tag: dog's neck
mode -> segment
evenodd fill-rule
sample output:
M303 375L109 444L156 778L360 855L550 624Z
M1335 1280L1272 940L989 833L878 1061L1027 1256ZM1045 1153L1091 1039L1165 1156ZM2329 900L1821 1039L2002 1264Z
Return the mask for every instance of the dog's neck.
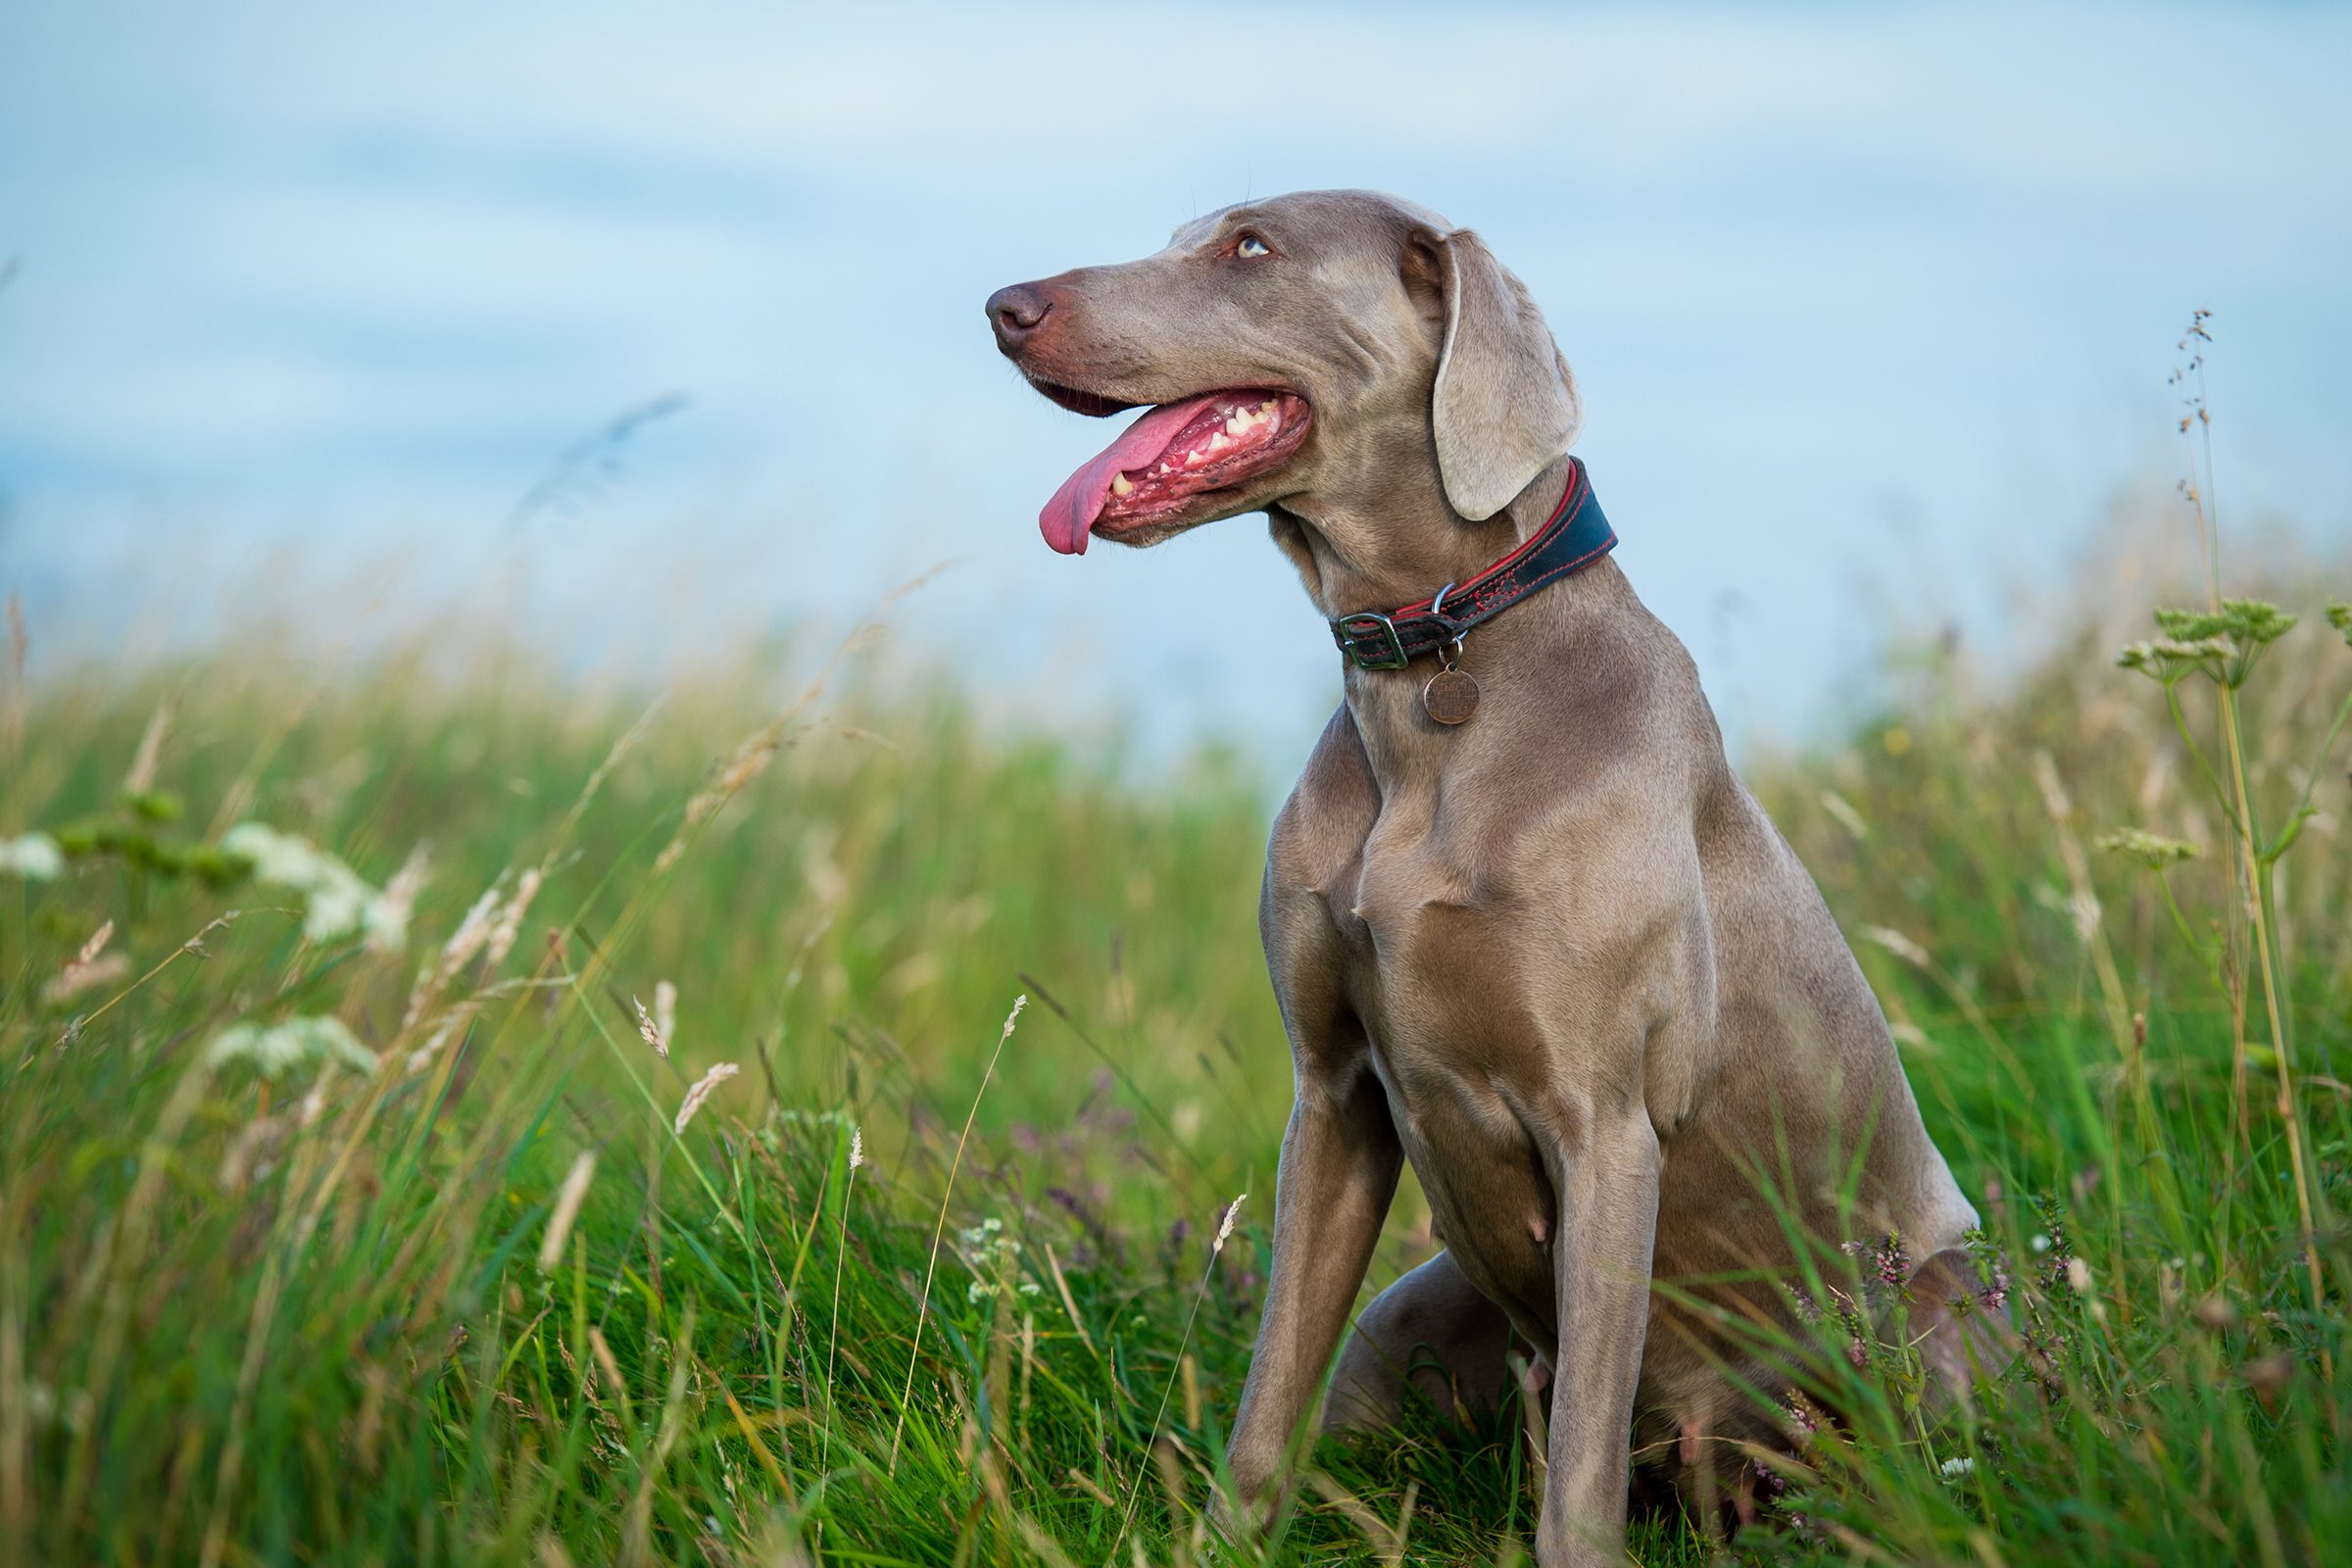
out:
M1403 481L1387 476L1374 494L1358 497L1337 488L1270 509L1273 538L1298 570L1307 593L1327 619L1361 611L1385 612L1425 599L1446 586L1469 581L1540 530L1557 508L1569 479L1572 462L1564 455L1544 470L1500 513L1476 522L1461 517L1447 505L1435 466Z
M1421 690L1440 665L1426 657L1401 669L1365 669L1344 662L1347 702L1384 791L1413 776L1434 776L1455 761L1472 762L1516 728L1511 714L1528 708L1529 687L1541 686L1546 709L1576 703L1577 670L1613 640L1614 617L1640 605L1614 562L1605 560L1551 583L1469 633L1460 663L1483 688L1479 713L1457 731L1434 724L1421 710ZM1465 521L1446 505L1434 468L1423 483L1389 484L1375 508L1348 509L1334 497L1305 498L1306 505L1275 514L1274 538L1298 566L1309 595L1327 618L1364 610L1385 612L1425 599L1449 583L1467 582L1540 531L1557 509L1570 478L1570 461L1562 456L1535 479L1503 511L1481 522ZM1581 651L1585 659L1560 657L1563 650Z

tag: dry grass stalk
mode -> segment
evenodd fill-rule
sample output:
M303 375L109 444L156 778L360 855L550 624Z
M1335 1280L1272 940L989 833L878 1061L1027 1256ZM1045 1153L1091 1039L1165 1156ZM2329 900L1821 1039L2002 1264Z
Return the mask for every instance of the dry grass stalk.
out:
M881 634L880 618L899 599L927 583L942 567L936 567L893 589L876 608L873 617L851 632L827 659L810 682L771 720L745 738L714 771L710 783L690 799L678 830L655 861L654 874L658 877L672 867L700 829L741 791L764 772L796 721L813 705L840 665Z
M887 1470L894 1475L919 1357L919 1350L954 1186L977 1112L1003 1052L1028 1000L1024 993L1017 997L1003 1026L999 1040L989 1059L959 1138L943 1194L918 1306L918 1316L910 1351L908 1372L899 1406Z
M653 1449L641 1466L638 1483L627 1511L618 1561L633 1566L649 1560L653 1498L682 1429L695 1319L694 1308L688 1305L672 1354L672 1364Z
M53 1005L100 985L121 979L129 972L129 958L122 953L109 954L105 951L116 927L111 918L101 924L74 957L41 989L43 1002Z
M158 705L146 726L130 766L122 782L122 792L126 795L145 795L153 789L160 758L160 750L172 716L172 704L167 700Z
M1233 1200L1224 1212L1210 1247L1208 1259L1194 1298L1177 1349L1177 1363L1180 1371L1186 1360L1192 1335L1219 1255L1231 1235L1240 1209L1249 1195L1245 1192ZM1176 1385L1177 1374L1172 1373L1155 1412L1147 1442L1147 1463L1155 1445ZM1131 1526L1144 1479L1144 1468L1140 1467L1130 1488L1120 1529L1112 1547L1113 1553Z
M1544 1399L1539 1393L1540 1375L1531 1363L1515 1355L1511 1359L1518 1387L1526 1446L1530 1494L1541 1500L1547 1488L1548 1462L1548 1421Z
M569 841L590 805L621 759L639 743L650 727L651 721L667 701L667 693L658 696L618 738L585 783L552 839L540 868L543 873L552 868L556 858Z
M405 1032L421 1020L427 1007L466 964L479 953L490 937L499 894L499 882L493 882L468 909L445 945L437 960L421 971L404 1014L402 1028Z
M1308 1477L1309 1485L1362 1535L1386 1568L1396 1568L1405 1560L1407 1535L1417 1496L1417 1482L1407 1484L1401 1499L1398 1522L1392 1528L1368 1505L1326 1474L1317 1471Z
M560 1264L571 1231L581 1211L597 1164L594 1151L583 1151L575 1159L560 1189L537 1258L541 1273L552 1273Z
M858 1171L865 1161L861 1127L853 1126L840 1217L825 1383L826 1413L821 1441L819 1471L821 1476L828 1468L835 1400L834 1394L839 1333L841 1292L847 1253L847 1226Z
M1050 1271L1072 1327L1081 1342L1091 1353L1100 1357L1100 1353L1079 1313L1065 1276L1053 1247L1050 1243L1044 1249Z
M429 866L429 842L420 840L412 850L392 878L386 883L379 901L383 917L405 931L416 902L427 878Z
M1862 936L1924 971L1933 971L1935 965L1931 955L1917 942L1903 933L1888 927L1872 925L1862 928Z
M488 967L495 971L514 946L527 910L542 883L543 873L538 867L530 867L520 873L515 891L491 928L485 942L485 956Z

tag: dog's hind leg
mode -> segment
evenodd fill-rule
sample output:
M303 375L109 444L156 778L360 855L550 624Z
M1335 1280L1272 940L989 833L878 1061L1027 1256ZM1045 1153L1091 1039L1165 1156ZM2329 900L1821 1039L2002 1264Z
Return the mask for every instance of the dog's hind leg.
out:
M1947 1249L1923 1261L1909 1280L1908 1332L1934 1381L1929 1402L1937 1412L1973 1403L1974 1383L1997 1376L2014 1358L2021 1341L2001 1307L1985 1304L1975 1265L1965 1250Z
M1326 1435L1393 1428L1400 1422L1414 1393L1426 1399L1443 1415L1478 1426L1501 1410L1514 1386L1509 1361L1515 1337L1504 1311L1474 1287L1448 1253L1442 1252L1382 1291L1359 1317L1341 1355L1325 1406L1322 1429Z

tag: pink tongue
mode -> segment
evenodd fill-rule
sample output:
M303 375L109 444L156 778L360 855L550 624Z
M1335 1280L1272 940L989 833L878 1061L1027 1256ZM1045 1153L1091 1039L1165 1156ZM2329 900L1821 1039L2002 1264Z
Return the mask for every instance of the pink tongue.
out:
M1051 547L1061 554L1084 554L1093 524L1106 504L1114 478L1122 471L1145 468L1159 457L1183 426L1217 396L1213 393L1152 409L1131 423L1108 447L1066 479L1039 514L1041 531Z

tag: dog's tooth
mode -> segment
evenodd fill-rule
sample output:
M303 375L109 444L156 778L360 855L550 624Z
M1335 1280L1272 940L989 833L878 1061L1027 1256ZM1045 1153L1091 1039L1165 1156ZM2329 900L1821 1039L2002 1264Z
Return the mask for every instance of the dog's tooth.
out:
M1226 420L1224 427L1226 434L1233 437L1244 435L1249 427L1246 413L1238 412Z
M1232 438L1221 432L1212 434L1207 447L1207 451L1212 454L1226 450L1233 445Z
M1114 474L1111 484L1112 494L1124 498L1133 491L1134 485L1124 472Z

